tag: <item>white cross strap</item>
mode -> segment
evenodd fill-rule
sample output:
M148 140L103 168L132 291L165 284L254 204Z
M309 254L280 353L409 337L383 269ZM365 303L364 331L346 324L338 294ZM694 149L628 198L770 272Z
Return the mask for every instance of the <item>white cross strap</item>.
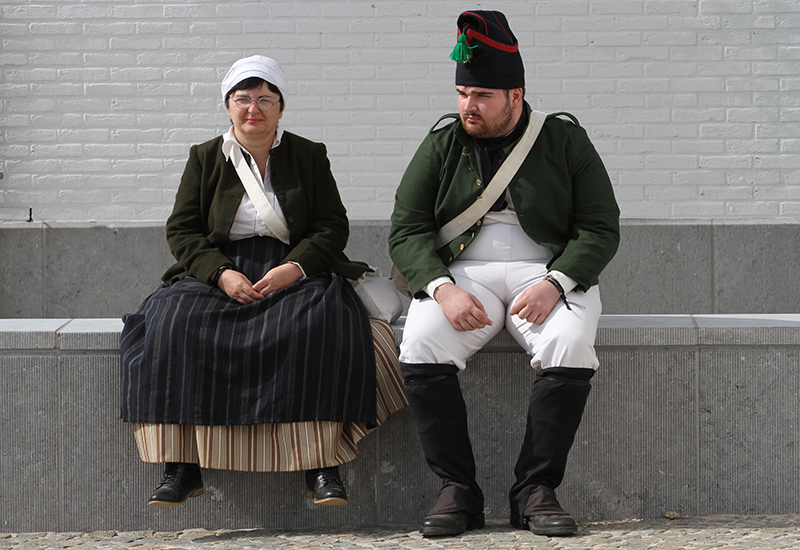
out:
M528 125L522 137L509 155L504 161L481 195L477 197L474 203L440 229L436 236L435 243L437 249L441 248L460 235L486 214L494 203L505 191L508 185L519 169L527 156L538 136L546 118L546 113L532 110L530 116Z
M238 175L242 183L260 218L273 235L286 244L290 243L290 233L288 228L278 215L270 204L263 189L258 183L247 162L238 144L234 143L231 152L231 156Z

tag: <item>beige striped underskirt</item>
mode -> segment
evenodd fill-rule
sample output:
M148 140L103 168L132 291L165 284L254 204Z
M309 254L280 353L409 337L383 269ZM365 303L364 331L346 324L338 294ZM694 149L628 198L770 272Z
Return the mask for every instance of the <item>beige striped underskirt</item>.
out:
M364 423L349 423L322 421L233 426L216 426L132 423L135 438L141 459L146 462L178 462L197 463L204 468L257 472L295 471L334 466L353 460L358 453L357 443L370 432ZM370 318L376 355L377 395L377 423L379 427L390 415L407 406L394 338L390 326L384 322Z

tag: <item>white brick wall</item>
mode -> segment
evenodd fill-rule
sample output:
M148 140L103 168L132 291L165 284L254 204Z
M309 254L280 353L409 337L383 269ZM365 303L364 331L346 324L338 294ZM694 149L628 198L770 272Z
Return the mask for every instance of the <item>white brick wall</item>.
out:
M394 190L409 159L426 132L442 113L454 111L453 64L448 58L455 39L455 18L468 8L500 9L508 15L526 62L528 99L537 110L573 112L589 131L612 176L624 218L800 218L800 0L578 0L477 2L356 0L327 1L287 0L228 2L201 0L84 0L2 0L0 12L0 220L75 221L149 221L167 218L189 146L218 135L229 126L218 96L219 81L235 58L258 53L272 56L283 65L291 82L284 127L328 145L335 175L352 219L386 219L390 215Z

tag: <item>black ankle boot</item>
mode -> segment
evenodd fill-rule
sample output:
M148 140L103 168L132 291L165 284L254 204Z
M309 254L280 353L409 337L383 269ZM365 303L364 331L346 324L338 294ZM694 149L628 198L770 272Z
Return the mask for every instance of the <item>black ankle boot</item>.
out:
M200 469L197 464L187 463L166 463L163 480L149 499L148 506L157 507L177 506L182 504L190 497L197 497L204 494L204 489Z
M338 466L308 470L305 473L307 488L306 497L314 499L314 504L331 505L343 505L347 504L347 497L345 489L339 475Z

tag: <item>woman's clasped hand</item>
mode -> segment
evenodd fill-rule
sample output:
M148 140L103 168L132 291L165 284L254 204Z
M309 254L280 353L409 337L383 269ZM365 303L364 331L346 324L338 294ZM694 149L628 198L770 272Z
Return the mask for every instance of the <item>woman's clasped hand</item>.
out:
M229 296L241 304L249 304L282 290L303 277L302 270L296 264L284 264L270 270L258 281L254 284L242 273L230 269L223 271L219 278L218 286Z

